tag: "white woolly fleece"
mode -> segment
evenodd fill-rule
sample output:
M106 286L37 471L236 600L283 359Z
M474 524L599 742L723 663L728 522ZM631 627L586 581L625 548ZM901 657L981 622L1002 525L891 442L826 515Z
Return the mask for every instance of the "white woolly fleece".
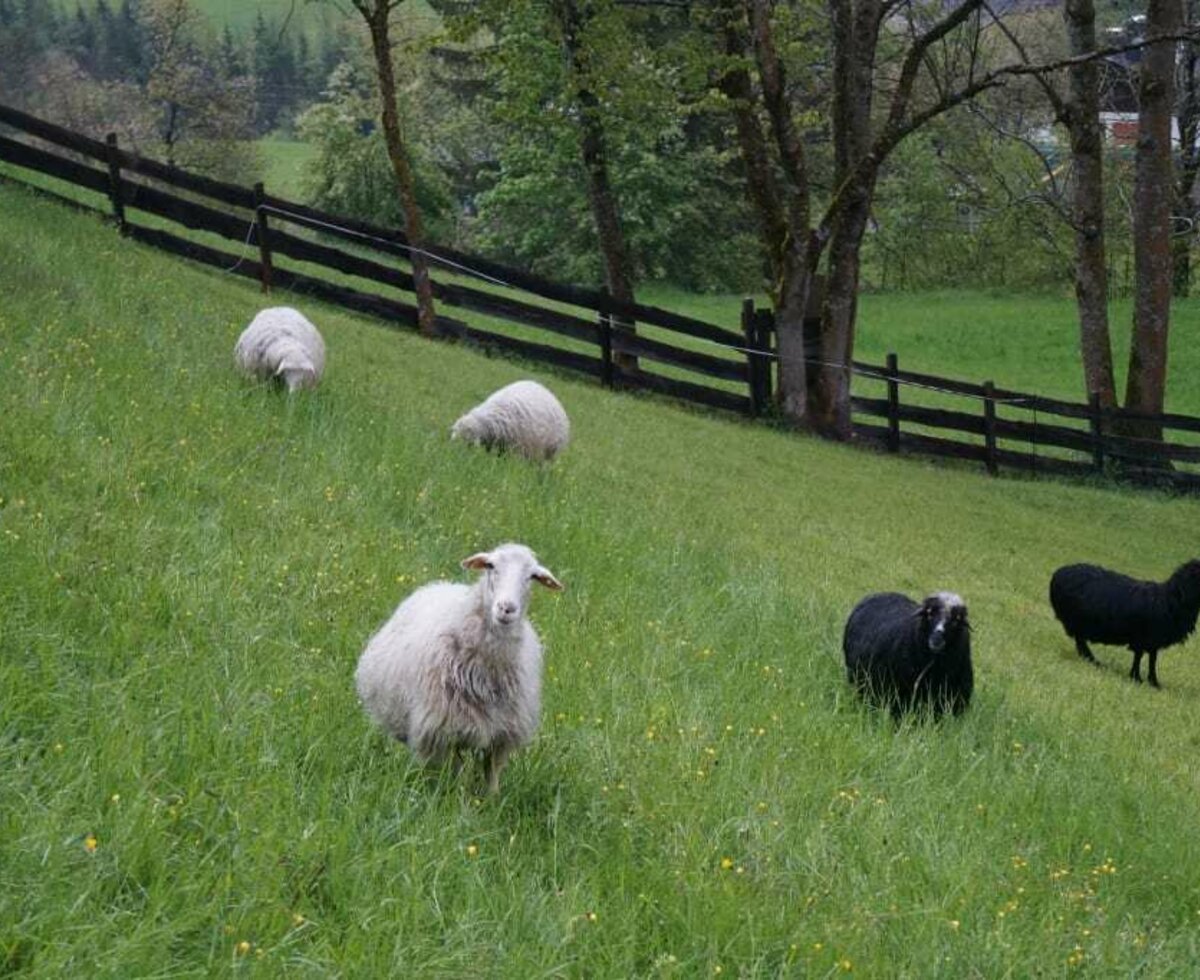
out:
M528 458L550 460L566 447L570 433L569 419L560 402L548 389L534 381L522 380L500 389L455 422L450 436L489 447L496 446L518 451Z
M325 347L322 337L314 325L295 309L287 307L274 307L260 311L241 335L235 346L234 356L237 366L246 374L263 379L281 378L287 385L290 392L300 388L315 388L322 376L325 364Z
M480 750L495 757L489 764L489 787L493 792L507 753L531 740L539 722L542 645L525 615L532 581L557 589L562 587L523 545L507 544L464 560L464 566L484 572L473 586L444 582L428 584L410 595L368 643L360 659L355 676L357 691L368 714L389 734L406 743L420 760L439 760L458 748Z

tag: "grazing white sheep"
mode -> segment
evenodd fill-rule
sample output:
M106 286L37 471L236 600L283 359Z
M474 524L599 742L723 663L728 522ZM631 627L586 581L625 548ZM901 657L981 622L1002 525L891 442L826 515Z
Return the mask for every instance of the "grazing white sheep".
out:
M287 384L289 392L301 388L315 388L322 376L325 363L325 345L316 327L298 311L289 307L274 307L260 311L238 339L234 353L236 364L246 374L264 379L279 378Z
M570 432L569 419L560 402L548 389L534 381L522 380L500 389L455 422L451 431L451 438L458 438L490 448L508 448L518 451L528 458L549 460L567 446Z
M539 722L542 648L536 633L525 616L532 581L557 591L563 587L526 546L509 543L462 560L462 567L484 572L472 586L439 581L422 587L405 599L365 647L356 671L356 688L366 711L386 732L405 743L421 761L440 761L463 750L483 753L489 794L498 791L499 777L512 751L530 741Z

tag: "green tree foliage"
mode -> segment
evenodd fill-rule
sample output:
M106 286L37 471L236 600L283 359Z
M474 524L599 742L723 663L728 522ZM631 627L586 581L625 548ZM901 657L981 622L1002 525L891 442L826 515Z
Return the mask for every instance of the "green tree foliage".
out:
M757 286L761 278L760 253L738 180L737 159L719 118L707 112L699 39L677 11L636 10L603 0L591 3L582 40L581 68L598 100L609 153L610 176L620 207L622 223L639 279L668 279L694 289L737 289ZM579 132L554 10L546 0L478 4L472 18L458 25L459 36L478 46L487 85L483 106L499 132L494 178L476 200L478 216L472 233L487 253L558 278L595 283L603 278L579 148Z
M1026 145L974 130L969 120L956 119L910 139L898 148L880 183L874 208L875 228L865 241L866 283L883 288L917 289L943 286L1048 287L1063 283L1070 272L1071 230L1061 216L1064 171L1053 161L1046 161Z
M144 90L153 83L154 42L147 25L164 6L159 0L80 0L73 6L46 0L0 0L0 101L47 114L64 104L102 106L112 102L119 110L131 87ZM251 100L253 135L289 127L297 114L319 96L325 80L352 42L343 30L310 37L292 26L288 18L270 20L260 13L248 35L240 35L227 26L219 32L197 14L188 60L203 65L202 75L215 102L228 108L229 102ZM48 76L65 85L69 79L84 90L70 93L47 91L44 82ZM124 111L98 121L89 130L103 130L107 118L110 128L123 129ZM96 85L114 86L124 94L115 99L97 90ZM229 80L236 80L232 94L221 89ZM64 60L74 64L68 72Z
M321 100L305 112L298 121L299 136L317 148L316 160L310 165L310 197L319 207L398 228L405 225L382 133L376 125L379 117L378 96L369 67L349 60L334 70ZM414 155L415 191L427 223L430 237L438 241L452 240L456 208L447 180L429 159L420 139L409 148ZM412 119L412 105L401 105L402 116ZM407 126L409 132L419 132L419 127Z
M1017 140L986 125L978 114L964 111L952 115L899 147L883 173L873 211L873 226L864 243L864 285L869 288L909 290L946 287L1024 289L1058 289L1070 283L1073 257L1068 195L1071 178L1065 147L1052 139L1049 129L1039 130L1040 140ZM1107 157L1105 180L1110 289L1117 294L1127 293L1131 285L1131 235L1129 201L1132 188L1132 158L1114 152Z

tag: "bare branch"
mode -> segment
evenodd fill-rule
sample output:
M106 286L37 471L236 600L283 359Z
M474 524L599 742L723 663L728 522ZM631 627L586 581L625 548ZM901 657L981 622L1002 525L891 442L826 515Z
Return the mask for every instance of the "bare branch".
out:
M1032 64L1024 45L1019 38L1002 19L998 17L992 9L991 4L985 0L984 7L1002 33L1019 56L1024 64ZM1060 122L1065 121L1067 117L1067 106L1065 101L1057 90L1043 74L1035 74L1035 78L1054 110L1056 116Z
M980 9L984 0L965 0L961 5L914 40L905 58L898 83L893 95L885 130L897 126L906 114L914 85L924 59L931 46L946 36Z
M990 89L1003 86L1009 78L1044 75L1147 47L1166 41L1195 40L1200 39L1200 29L1194 27L1187 31L1162 33L1129 43L1097 49L1091 52L1040 64L1014 63L1002 66L979 77L962 88L948 94L893 128L889 124L880 135L870 156L877 165L905 137L938 116Z

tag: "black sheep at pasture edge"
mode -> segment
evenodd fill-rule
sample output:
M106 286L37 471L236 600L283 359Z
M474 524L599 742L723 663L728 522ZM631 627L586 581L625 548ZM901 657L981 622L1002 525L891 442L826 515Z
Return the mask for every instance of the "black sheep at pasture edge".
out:
M919 603L899 593L876 593L863 598L852 611L844 629L843 648L848 680L867 700L889 708L897 719L908 710L928 707L936 717L948 710L957 716L968 707L973 691L970 631L966 605L956 593L938 591Z
M1181 642L1194 631L1200 609L1200 560L1193 559L1183 564L1163 583L1143 581L1091 564L1075 564L1059 567L1050 580L1049 597L1053 610L1068 636L1073 639L1080 656L1095 664L1088 642L1128 647L1134 653L1129 677L1141 683L1140 665L1144 654L1149 654L1148 681L1154 687L1160 687L1156 669L1158 652Z

